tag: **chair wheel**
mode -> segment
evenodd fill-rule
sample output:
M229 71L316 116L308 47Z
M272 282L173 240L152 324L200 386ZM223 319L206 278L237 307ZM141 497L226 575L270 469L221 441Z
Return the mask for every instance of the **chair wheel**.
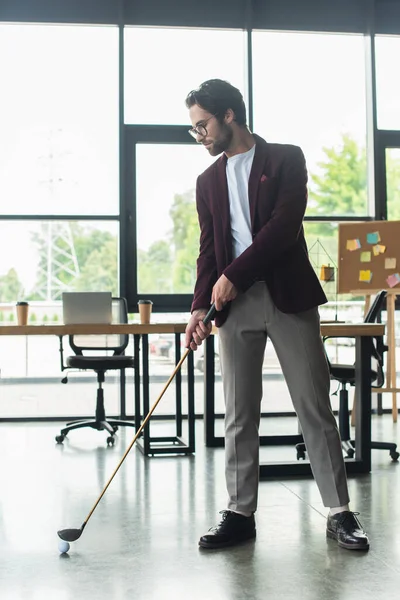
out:
M297 460L305 460L306 456L305 452L303 451L297 451Z
M391 451L390 454L391 457L393 462L397 462L400 456L399 452L395 451Z
M55 439L57 443L58 444L62 444L65 438L65 436L63 435L57 435L55 438Z
M115 442L115 440L113 436L109 436L107 439L107 445L113 446Z
M118 431L118 426L112 426L115 433Z
M346 452L348 458L350 458L350 459L354 457L355 451L351 449L348 449Z

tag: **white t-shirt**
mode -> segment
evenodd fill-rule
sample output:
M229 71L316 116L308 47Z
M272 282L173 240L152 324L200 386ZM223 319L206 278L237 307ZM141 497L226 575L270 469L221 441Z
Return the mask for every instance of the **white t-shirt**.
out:
M252 242L252 236L249 201L248 190L248 182L255 151L255 144L249 151L235 155L227 159L226 170L229 197L232 239L233 241L233 258L237 258L240 254L250 246Z

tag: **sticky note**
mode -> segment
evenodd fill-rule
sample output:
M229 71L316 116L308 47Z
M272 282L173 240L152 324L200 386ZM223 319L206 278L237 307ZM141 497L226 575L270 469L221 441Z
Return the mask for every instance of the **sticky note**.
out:
M346 247L347 250L352 251L356 250L360 248L361 248L361 244L359 240L360 239L349 239L351 240L347 240Z
M395 274L390 275L386 280L390 288L391 288L395 287L399 282L400 284L400 275L399 273L395 273Z
M395 269L396 267L396 258L386 258L385 261L385 269Z
M367 234L367 243L372 244L376 244L381 240L379 232L373 232Z
M371 252L367 251L369 252L361 252L360 257L360 261L363 262L370 262L371 260Z
M360 270L359 275L359 281L362 282L370 282L372 278L372 272L369 270Z
M373 249L374 256L378 256L380 254L385 252L386 250L386 246L377 244L379 245L377 245L373 246L372 251Z

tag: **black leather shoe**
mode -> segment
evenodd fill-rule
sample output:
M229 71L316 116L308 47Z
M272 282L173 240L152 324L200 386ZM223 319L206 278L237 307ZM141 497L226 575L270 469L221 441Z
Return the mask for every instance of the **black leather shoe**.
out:
M336 540L339 546L351 550L369 550L369 540L367 535L356 516L360 513L356 513L348 511L338 513L332 516L330 514L327 519L327 528L326 532L328 537Z
M254 515L247 517L228 510L224 510L219 514L222 514L222 519L217 526L210 528L209 532L200 538L199 545L204 548L214 549L223 547L232 546L256 537L256 531Z

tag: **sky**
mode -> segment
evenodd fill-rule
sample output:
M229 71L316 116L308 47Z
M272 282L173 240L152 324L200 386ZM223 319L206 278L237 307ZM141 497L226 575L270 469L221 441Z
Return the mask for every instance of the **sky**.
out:
M0 212L7 214L53 214L114 215L118 213L118 33L115 27L11 25L0 25L0 55L9 58L0 62L0 79L3 91L0 97ZM322 148L339 144L342 133L350 133L361 144L365 143L366 120L363 36L354 35L312 34L256 31L253 35L254 131L270 141L297 144L303 148L310 171L316 171L318 162L323 157ZM184 100L188 92L206 79L218 77L228 80L242 91L246 101L245 76L245 34L241 31L230 31L127 28L125 32L125 122L129 124L171 124L190 125ZM171 226L168 213L174 194L194 189L197 175L213 161L204 148L193 146L161 146L141 146L138 152L139 246L146 250L155 239L165 238ZM400 76L394 65L400 64L400 38L377 38L378 123L381 128L400 128ZM27 285L34 277L37 259L30 245L26 224L11 225L0 221L2 247L11 248L8 253L0 252L0 276L15 265Z

